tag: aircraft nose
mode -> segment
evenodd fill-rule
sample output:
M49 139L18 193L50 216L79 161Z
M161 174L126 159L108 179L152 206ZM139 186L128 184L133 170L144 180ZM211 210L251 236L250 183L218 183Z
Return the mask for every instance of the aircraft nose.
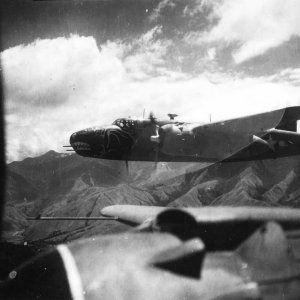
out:
M79 131L73 133L70 137L70 143L73 148L77 154L84 156L96 157L103 158L103 157L108 158L115 159L121 157L125 151L129 150L133 143L133 138L129 134L118 127L119 126L109 125L111 126L89 128Z
M75 143L76 141L77 136L77 132L73 133L70 137L70 143L71 145Z
M86 152L91 150L90 132L86 130L82 130L84 131L80 131L73 133L70 137L70 144L73 148L78 154L81 154L81 152Z
M91 131L87 129L85 130L83 130L75 132L70 136L70 143L72 146L77 143L80 142L87 142L89 138L91 135Z
M103 148L103 136L102 131L98 128L86 128L88 129L81 130L73 133L70 137L70 144L73 148L77 154L84 156L89 156L93 157L98 156L102 154L101 152Z
M70 145L72 145L77 142L78 142L79 138L79 134L76 132L75 132L71 134L70 139Z

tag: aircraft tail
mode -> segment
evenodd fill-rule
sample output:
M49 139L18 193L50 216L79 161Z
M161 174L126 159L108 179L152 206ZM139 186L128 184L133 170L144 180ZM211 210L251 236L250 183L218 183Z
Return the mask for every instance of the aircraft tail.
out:
M290 107L286 108L280 121L276 127L275 126L276 129L290 131L297 132L297 121L300 120L300 106L293 106L295 107Z

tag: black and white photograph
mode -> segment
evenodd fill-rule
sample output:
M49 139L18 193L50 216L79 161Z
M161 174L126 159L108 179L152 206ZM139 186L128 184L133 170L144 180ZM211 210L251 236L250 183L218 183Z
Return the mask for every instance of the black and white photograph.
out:
M1 136L0 161L1 165L0 234L0 299L69 299L76 300L117 299L228 300L235 299L300 300L300 1L291 0L4 0L0 2Z

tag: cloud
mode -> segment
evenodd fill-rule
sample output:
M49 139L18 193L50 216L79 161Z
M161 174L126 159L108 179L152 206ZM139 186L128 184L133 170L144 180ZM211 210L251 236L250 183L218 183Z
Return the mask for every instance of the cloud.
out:
M287 104L299 104L299 87L283 76L277 78L271 77L250 78L227 74L206 72L192 76L168 65L169 48L172 42L161 38L161 29L158 25L131 42L111 41L102 44L100 49L93 37L72 36L68 38L38 40L31 44L23 45L8 49L1 53L1 63L3 68L6 109L7 157L9 161L37 155L49 150L63 151L62 145L68 144L69 135L73 132L86 127L111 123L118 117L141 116L145 107L147 111L153 110L158 117L165 117L167 113L178 113L181 120L198 121L208 121L210 112L214 120L234 117L281 107ZM212 48L208 53L208 59L213 59L216 51ZM292 69L288 73L295 77L300 72Z
M276 82L285 81L290 83L294 85L295 86L300 86L300 68L296 68L292 69L293 68L287 68L272 76L273 81Z
M38 40L31 44L25 46L21 45L5 50L1 55L1 63L3 68L4 82L4 91L9 105L16 106L31 104L37 106L41 105L50 107L67 101L69 96L75 91L78 92L87 87L81 83L92 79L96 71L95 65L100 62L94 60L98 57L98 50L94 39L90 37L81 37L73 36L68 39L63 38ZM89 74L85 72L88 65Z
M205 28L212 22L213 18L212 12L218 0L214 2L207 0L161 0L158 4L153 10L148 19L150 24L155 23L164 26L165 30L174 35L180 35L189 31L201 31Z
M154 76L161 75L166 72L166 64L168 53L168 49L172 46L172 42L166 39L160 39L162 32L162 26L155 26L147 32L137 39L132 41L130 45L127 45L126 50L123 55L124 61L124 65L131 77L137 79L145 79Z
M173 9L176 5L176 0L163 0L161 1L160 1L156 8L153 11L150 15L149 18L150 22L152 22L157 21L163 11L168 8L171 9Z
M70 131L74 121L79 123L75 115L79 115L80 109L84 110L85 102L91 99L95 95L92 91L96 88L101 91L101 83L105 81L105 88L113 88L126 72L122 63L119 59L121 48L114 44L107 44L101 52L101 56L94 37L86 37L72 36L68 38L63 38L38 40L28 45L21 45L8 49L1 53L1 63L3 70L3 81L7 118L7 143L8 159L12 160L30 155L35 155L52 148L57 150L61 146L68 143L64 130ZM113 82L109 82L106 78L113 78ZM73 105L78 106L75 110Z
M216 48L213 47L213 48L208 49L207 54L207 59L210 60L210 61L215 59L216 53Z
M167 16L171 19L178 19L179 15L184 18L194 18L200 15L203 17L206 15L209 16L211 9L221 0L217 0L213 2L209 0L161 0L158 4L149 17L150 22L154 22Z
M225 1L215 3L212 15L219 20L216 25L206 32L197 32L196 34L198 43L214 43L223 41L226 44L232 43L236 45L236 49L233 56L235 62L240 63L259 55L263 54L272 47L276 47L287 41L293 36L300 36L300 2L296 0L291 0L287 1L283 0L252 0L254 1L242 0L238 1L232 0L223 0ZM195 33L190 36L189 41L193 41L195 37Z

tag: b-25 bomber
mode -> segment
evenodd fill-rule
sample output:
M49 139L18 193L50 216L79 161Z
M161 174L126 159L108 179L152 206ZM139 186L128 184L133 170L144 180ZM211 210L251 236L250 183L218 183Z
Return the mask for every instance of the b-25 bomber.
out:
M152 113L148 119L121 118L116 120L109 126L89 128L73 133L70 138L70 144L76 153L83 156L114 160L135 161L174 162L227 162L257 160L281 157L300 154L300 135L297 131L297 122L300 118L300 106L295 106L254 115L206 124L175 121L176 114L169 114L170 120L157 120Z

